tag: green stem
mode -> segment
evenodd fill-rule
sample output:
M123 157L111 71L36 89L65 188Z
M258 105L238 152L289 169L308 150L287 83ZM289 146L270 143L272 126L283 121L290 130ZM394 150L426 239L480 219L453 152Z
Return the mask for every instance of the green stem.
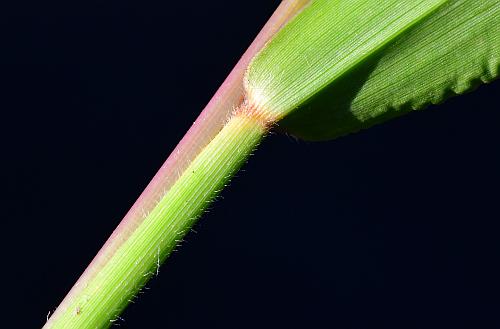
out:
M266 132L266 124L257 118L248 116L241 112L237 115L233 116L219 133L193 161L164 197L158 203L132 235L117 251L102 270L76 295L65 310L50 324L50 328L108 328L149 279L156 274L160 264L189 230L199 216L245 161L258 144Z

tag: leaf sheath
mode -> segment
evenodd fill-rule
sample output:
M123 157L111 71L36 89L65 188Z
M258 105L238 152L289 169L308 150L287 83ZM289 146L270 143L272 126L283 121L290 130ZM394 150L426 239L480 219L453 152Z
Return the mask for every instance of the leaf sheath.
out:
M149 279L156 274L161 263L189 230L196 220L245 161L261 140L267 129L266 124L261 122L257 118L248 116L241 112L232 117L217 136L213 140L195 159L166 195L162 198L130 237L116 252L108 262L52 324L51 328L98 328L109 327L129 302Z

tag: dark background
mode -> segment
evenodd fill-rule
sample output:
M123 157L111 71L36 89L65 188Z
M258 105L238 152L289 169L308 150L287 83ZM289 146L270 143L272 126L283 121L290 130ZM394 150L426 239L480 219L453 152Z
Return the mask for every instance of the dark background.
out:
M121 328L498 328L500 324L500 246L499 231L500 139L499 82L434 107L332 142L311 143L276 134L269 137L196 228L148 287L152 288L124 313ZM2 328L38 328L44 323L47 312L55 308L210 98L280 1L255 1L110 1L97 4L85 1L17 3L0 14L1 37L0 94L2 145L2 186L6 195L2 200L2 302Z

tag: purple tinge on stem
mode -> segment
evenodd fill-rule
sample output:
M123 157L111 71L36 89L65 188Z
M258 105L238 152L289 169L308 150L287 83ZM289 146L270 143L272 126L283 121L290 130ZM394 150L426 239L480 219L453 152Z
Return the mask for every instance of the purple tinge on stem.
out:
M284 0L276 10L212 98L185 135L170 155L123 219L59 306L45 326L50 328L50 324L67 306L71 300L106 263L120 246L140 224L148 213L154 208L157 203L175 182L201 150L211 141L222 128L232 111L240 105L244 98L243 78L245 70L253 57L277 31L311 1L309 0Z

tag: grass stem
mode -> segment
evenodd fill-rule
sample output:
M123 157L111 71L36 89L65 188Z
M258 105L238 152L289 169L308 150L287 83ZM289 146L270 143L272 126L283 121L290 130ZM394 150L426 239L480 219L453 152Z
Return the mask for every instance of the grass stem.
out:
M169 191L157 204L131 236L120 247L98 274L78 293L56 319L46 325L46 328L104 328L109 327L149 279L158 274L158 268L188 231L209 204L246 160L266 133L267 125L257 117L249 116L245 111L237 111L217 135L194 160Z

